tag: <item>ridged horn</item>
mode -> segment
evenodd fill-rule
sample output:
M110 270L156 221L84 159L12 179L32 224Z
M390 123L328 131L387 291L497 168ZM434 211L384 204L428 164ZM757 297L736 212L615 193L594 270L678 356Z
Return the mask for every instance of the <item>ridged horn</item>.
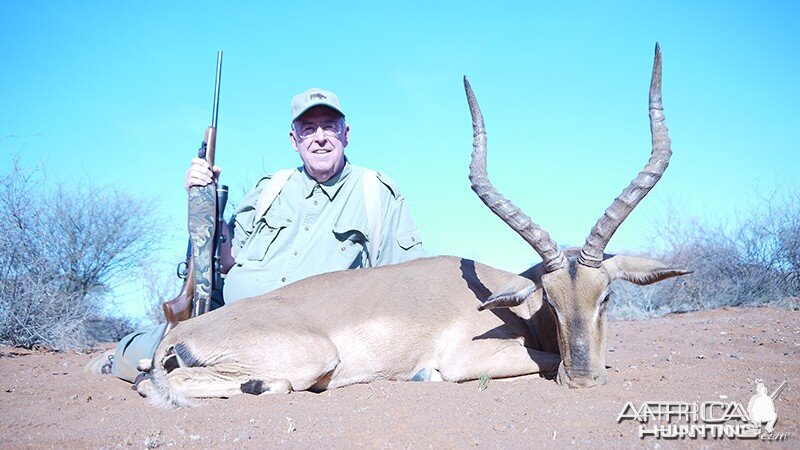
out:
M516 206L497 192L489 180L487 173L486 148L486 134L483 116L470 84L465 75L464 80L465 89L473 124L473 150L471 158L469 177L472 189L489 209L493 212L520 235L542 258L545 271L551 272L565 266L567 262L562 251L557 246L555 241Z
M649 111L652 140L652 149L651 156L644 168L623 192L618 196L593 227L579 255L578 262L584 266L599 267L603 259L604 250L614 233L632 211L657 183L667 168L671 154L671 145L663 112L661 86L662 74L661 52L658 43L656 43L654 61L649 96Z

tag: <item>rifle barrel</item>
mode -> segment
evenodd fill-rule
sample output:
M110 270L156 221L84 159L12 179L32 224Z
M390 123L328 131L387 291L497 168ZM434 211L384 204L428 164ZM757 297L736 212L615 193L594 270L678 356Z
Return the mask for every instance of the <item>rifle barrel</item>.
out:
M212 118L212 127L217 128L218 117L219 97L221 77L222 60L223 52L219 49L217 56L217 64L215 85L214 96L214 100Z

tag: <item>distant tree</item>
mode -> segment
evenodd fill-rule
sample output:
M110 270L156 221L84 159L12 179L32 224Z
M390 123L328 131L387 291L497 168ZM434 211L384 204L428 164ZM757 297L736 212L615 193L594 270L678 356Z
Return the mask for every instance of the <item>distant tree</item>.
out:
M95 341L115 340L132 329L127 320L103 315L110 291L150 255L157 243L154 239L157 222L151 203L118 190L91 186L84 183L72 186L50 182L42 169L24 169L17 158L13 158L10 172L0 175L0 215L3 219L5 231L0 234L0 342L9 345L58 349L85 347Z

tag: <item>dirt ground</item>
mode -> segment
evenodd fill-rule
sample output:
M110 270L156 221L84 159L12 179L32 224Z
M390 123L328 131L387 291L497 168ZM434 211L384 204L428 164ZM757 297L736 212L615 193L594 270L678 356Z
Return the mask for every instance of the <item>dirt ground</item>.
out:
M243 395L227 399L201 400L199 407L167 410L153 408L124 382L110 376L85 376L81 369L95 354L34 352L0 346L0 448L36 447L96 448L115 447L290 447L451 448L632 447L763 447L800 448L800 312L766 307L753 309L726 309L675 315L640 321L612 321L608 328L609 383L603 387L580 390L566 389L549 380L537 377L511 380L490 380L483 391L477 381L465 383L380 382L346 387L317 394L305 392L259 397ZM639 422L631 420L616 421L628 401L638 409L645 402L741 402L745 408L755 391L754 380L762 378L770 393L786 379L789 383L774 403L779 418L774 430L785 440L774 442L723 439L673 440L639 437Z

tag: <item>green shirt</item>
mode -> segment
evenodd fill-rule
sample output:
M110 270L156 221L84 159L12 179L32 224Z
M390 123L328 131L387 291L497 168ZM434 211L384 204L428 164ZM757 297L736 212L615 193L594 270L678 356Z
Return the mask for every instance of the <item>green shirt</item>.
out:
M346 163L340 174L321 184L308 176L302 167L293 173L264 215L256 218L256 202L270 176L263 177L242 202L231 221L232 253L236 263L227 274L224 287L224 298L226 303L266 293L298 280L321 273L371 266L368 256L369 240L377 238L369 235L364 195L363 168ZM392 180L378 172L382 221L379 251L376 257L376 265L395 264L427 255L403 197Z

